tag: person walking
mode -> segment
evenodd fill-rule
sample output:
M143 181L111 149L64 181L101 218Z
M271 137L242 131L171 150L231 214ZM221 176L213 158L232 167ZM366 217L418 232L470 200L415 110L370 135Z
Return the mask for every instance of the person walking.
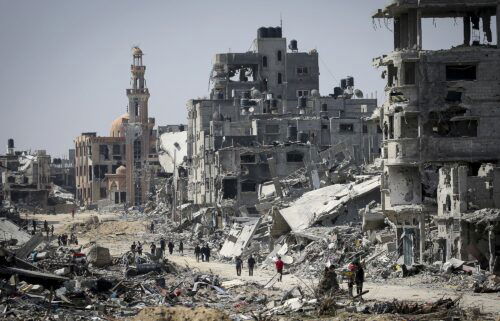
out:
M282 282L282 278L283 274L284 263L281 259L281 256L279 256L278 255L277 260L275 263L276 270L279 275L279 277L278 281L281 282Z
M161 258L162 257L163 259L165 251L166 247L166 242L164 238L162 237L160 240Z
M253 272L254 268L256 262L253 256L251 255L250 255L247 261L248 266L249 270L249 276L253 276Z
M183 241L181 240L179 244L179 253L183 254Z
M206 262L209 262L210 256L211 255L209 246L207 243L205 247L206 255Z
M195 257L197 262L199 262L200 257L201 253L201 249L199 245L197 243L194 249L194 251Z
M152 233L153 235L154 231L154 223L152 220L150 227L150 233Z
M170 242L169 240L168 247L170 256L171 255L173 254L174 245L171 240Z
M242 266L243 268L243 262L240 256L237 256L235 259L236 266L236 270L237 276L241 276Z
M135 254L136 250L136 244L134 240L131 246L131 252Z
M46 231L47 233L48 229L48 223L46 219L44 222L44 231Z
M51 235L54 236L54 225L51 225Z
M153 254L153 257L156 253L156 246L154 242L152 242L150 246L152 256Z
M141 255L142 255L142 249L143 251L142 244L139 242L141 241L138 241L137 250L138 254Z
M364 270L362 264L358 261L356 265L358 265L357 266L355 273L356 294L360 296L362 294L364 279Z
M34 218L32 223L33 229L33 234L34 234L36 233L37 223L35 219Z
M74 220L75 213L75 209L73 208L71 213L72 217L72 220Z

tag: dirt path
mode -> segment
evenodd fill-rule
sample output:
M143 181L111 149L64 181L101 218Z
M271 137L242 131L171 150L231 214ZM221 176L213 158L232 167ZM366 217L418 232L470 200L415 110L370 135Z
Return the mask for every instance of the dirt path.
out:
M372 300L389 301L395 299L403 300L422 301L422 302L433 301L446 297L450 297L454 299L462 296L461 303L464 307L478 307L484 312L500 315L500 294L486 294L464 293L448 288L431 288L421 287L417 285L413 286L403 285L391 285L378 283L366 282L363 289L371 291L364 296L365 300ZM274 273L271 269L257 269L254 273L253 277L248 276L248 270L244 269L241 277L237 277L234 264L218 262L197 262L191 254L181 256L175 255L166 257L177 264L197 269L203 272L215 273L223 278L234 279L240 279L247 282L254 282L264 285L271 279ZM282 284L278 282L273 286L286 290L294 286L299 285L303 288L312 287L316 280L301 280L293 275L284 275ZM341 285L346 288L345 284Z
M367 300L381 300L386 301L396 299L419 301L433 301L445 297L455 298L462 296L461 304L465 307L479 307L484 312L500 315L500 293L492 294L477 294L468 292L463 293L451 288L443 288L425 286L417 284L413 285L400 285L366 282L364 288L370 292L363 297ZM246 282L254 282L264 285L274 276L274 270L271 266L267 269L256 268L253 277L248 276L248 270L244 264L242 276L237 277L234 264L213 261L209 262L196 262L192 250L188 249L184 255L180 255L174 251L174 255L166 255L168 259L182 266L188 266L193 269L197 269L205 273L214 273L225 279L240 279ZM159 236L145 232L147 222L141 221L129 222L121 230L119 224L109 223L114 231L120 230L119 235L92 235L92 238L82 238L82 243L92 240L97 241L102 245L110 248L112 255L118 256L128 250L132 240L148 241L159 238ZM39 223L46 219L50 224L54 224L56 231L61 231L75 221L84 221L92 215L98 215L100 220L116 220L118 216L114 214L98 214L94 212L76 213L75 219L71 219L71 214L45 215L38 214L33 216ZM274 286L286 290L298 285L305 289L312 286L317 280L300 279L293 275L284 275L282 283L276 282ZM134 229L130 229L128 225L134 225L143 232L131 234ZM149 247L143 248L146 252Z

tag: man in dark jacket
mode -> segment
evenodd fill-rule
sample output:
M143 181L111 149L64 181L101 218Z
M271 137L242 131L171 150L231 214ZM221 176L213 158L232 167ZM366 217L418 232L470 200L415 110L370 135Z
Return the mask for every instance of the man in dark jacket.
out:
M179 244L179 253L183 254L183 241L181 240Z
M364 279L364 270L362 266L358 261L356 265L357 265L357 267L355 273L355 277L356 289L357 295L361 295L362 294Z
M211 251L209 246L207 243L206 248L206 257L208 263L211 255Z
M162 237L160 240L160 241L161 257L163 258L165 252L166 246L166 242L164 238Z
M168 246L169 250L169 254L172 255L174 247L174 245L172 241L169 241Z
M237 276L241 276L242 266L243 268L243 262L240 256L237 256L235 260L236 266L236 268Z
M250 255L247 261L248 266L249 270L249 276L253 276L253 272L254 268L256 262L252 255Z
M199 262L199 260L201 253L201 249L199 245L197 244L194 249L194 253L196 258L196 261Z

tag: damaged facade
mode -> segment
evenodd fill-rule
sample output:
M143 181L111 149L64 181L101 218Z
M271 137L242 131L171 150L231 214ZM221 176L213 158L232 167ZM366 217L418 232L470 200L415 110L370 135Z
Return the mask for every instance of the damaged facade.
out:
M51 173L50 169L51 159L50 155L47 155L45 150L38 150L33 153L22 151L16 151L13 138L8 140L7 154L0 156L0 171L1 175L0 180L1 187L0 203L4 200L15 203L28 204L35 204L47 207L49 194L51 190Z
M215 55L210 79L211 89L209 98L188 101L187 165L188 169L188 199L195 204L220 208L227 214L233 215L242 207L255 205L259 200L259 192L273 185L275 196L287 195L287 191L282 190L281 185L302 188L302 191L319 187L320 183L318 172L329 160L320 156L349 157L358 163L369 162L379 155L379 141L381 130L371 116L376 108L376 99L364 99L362 92L354 88L354 77L347 77L329 96L320 96L319 89L318 51L300 52L296 40L291 40L288 46L280 28L261 28L258 32L251 51L243 53L224 53ZM335 154L329 152L339 149Z
M114 120L108 137L101 137L94 133L84 133L75 139L76 161L76 198L82 205L115 204L142 205L147 201L147 196L151 191L151 181L152 177L159 167L156 145L155 119L148 117L148 105L149 93L144 76L146 68L143 64L142 59L143 53L137 46L132 49L133 61L131 68L131 78L132 88L126 90L128 101L128 112Z
M394 52L374 60L376 66L385 66L383 76L387 79L386 92L387 100L384 105L382 118L384 171L382 177L382 211L397 227L397 236L399 248L406 264L411 264L415 261L456 258L464 260L478 260L483 268L491 268L486 263L500 254L500 237L498 233L498 221L483 222L493 233L477 233L476 228L467 218L476 211L488 208L498 208L500 199L498 165L500 136L496 126L500 99L500 51L493 41L491 22L495 16L498 26L500 7L497 1L448 1L444 0L421 1L397 0L378 12L372 17L393 20ZM422 45L422 19L433 19L438 18L453 18L463 23L463 44L445 50L423 50ZM435 239L435 223L438 227L439 241ZM499 271L500 263L498 259L495 267L490 269ZM498 42L500 31L495 36Z

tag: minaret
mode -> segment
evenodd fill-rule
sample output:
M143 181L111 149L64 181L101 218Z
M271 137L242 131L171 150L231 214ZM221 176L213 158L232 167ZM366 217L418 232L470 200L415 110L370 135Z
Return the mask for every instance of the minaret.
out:
M125 136L126 144L126 163L127 175L126 179L127 185L127 203L130 205L140 205L146 202L146 196L149 189L149 172L147 163L150 147L150 130L148 120L148 100L150 95L146 85L144 76L146 68L143 64L142 59L143 54L140 48L135 47L132 49L133 61L131 68L131 75L132 88L126 90L127 95L129 102L129 121L126 127L126 132Z
M146 85L144 76L146 68L143 64L142 59L143 53L139 47L135 47L132 49L133 59L133 63L131 66L131 75L132 88L127 90L127 96L129 100L129 115L130 123L148 123L148 100L150 95Z

